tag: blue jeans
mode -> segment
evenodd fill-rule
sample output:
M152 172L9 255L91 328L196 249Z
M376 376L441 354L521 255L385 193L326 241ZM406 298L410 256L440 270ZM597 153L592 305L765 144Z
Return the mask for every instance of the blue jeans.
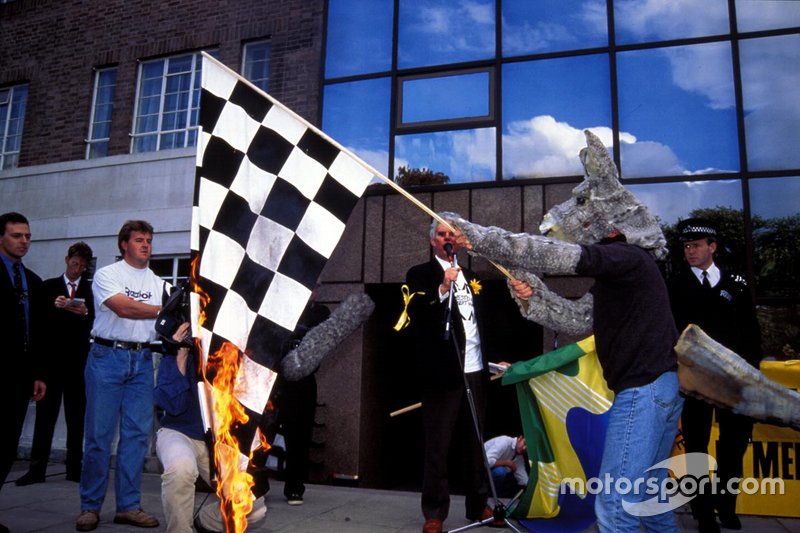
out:
M119 437L115 470L116 511L123 512L140 508L140 482L150 434L153 424L153 390L154 386L152 353L149 349L137 351L124 350L93 344L90 350L85 370L86 395L85 441L80 486L81 510L101 510L109 479L109 462L114 434L119 421Z
M603 456L599 476L604 483L603 490L596 495L595 508L600 532L639 532L641 523L649 532L679 532L672 510L651 516L635 516L623 510L622 501L639 502L653 498L655 494L646 494L644 489L637 492L632 490L625 494L618 492L616 480L628 480L632 485L636 480L655 478L659 488L669 472L663 468L645 472L653 465L668 458L676 435L683 400L679 393L677 372L666 372L650 384L620 391L615 397L610 413ZM608 487L608 479L614 482Z

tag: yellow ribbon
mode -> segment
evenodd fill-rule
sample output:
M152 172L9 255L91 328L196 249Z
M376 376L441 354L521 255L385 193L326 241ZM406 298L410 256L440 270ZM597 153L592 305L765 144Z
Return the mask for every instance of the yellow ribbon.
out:
M408 307L413 297L418 294L423 295L426 293L419 291L420 292L410 293L409 287L405 284L401 286L404 303L404 309L393 329L399 332L410 324L410 318L408 314Z

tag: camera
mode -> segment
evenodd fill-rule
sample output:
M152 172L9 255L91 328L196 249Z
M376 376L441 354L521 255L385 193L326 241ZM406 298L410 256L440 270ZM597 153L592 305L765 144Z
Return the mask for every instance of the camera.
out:
M190 320L190 308L189 297L190 293L187 289L186 284L179 286L173 287L171 294L163 305L161 310L156 319L155 325L155 329L164 343L175 346L182 347L190 347L194 346L194 340L190 329L180 342L176 342L172 337L180 325Z

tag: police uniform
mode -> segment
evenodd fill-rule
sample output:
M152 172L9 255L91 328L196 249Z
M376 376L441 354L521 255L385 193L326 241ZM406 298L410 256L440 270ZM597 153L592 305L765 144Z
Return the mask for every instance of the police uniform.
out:
M715 340L738 354L756 368L761 358L760 332L750 292L743 277L717 265L719 278L710 283L711 287L704 287L699 274L687 266L669 281L670 300L677 328L681 331L689 324L696 324ZM752 420L694 398L686 398L681 419L682 432L687 453L694 452L707 453L713 415L715 411L719 429L719 439L716 446L717 474L720 479L716 495L699 495L691 501L693 516L701 522L711 523L709 531L718 531L713 513L716 507L723 527L736 526L739 521L735 514L736 496L725 489L726 494L721 494L719 489L726 488L729 479L742 476L742 462L752 431ZM679 239L684 242L708 238L716 240L716 229L710 222L699 219L690 219L679 224Z

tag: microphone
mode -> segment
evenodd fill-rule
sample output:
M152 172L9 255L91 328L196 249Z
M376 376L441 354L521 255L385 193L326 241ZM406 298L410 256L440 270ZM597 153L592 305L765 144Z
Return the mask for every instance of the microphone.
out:
M446 254L448 259L454 267L454 260L455 262L453 251L453 245L449 242L448 242L443 245L443 248Z

